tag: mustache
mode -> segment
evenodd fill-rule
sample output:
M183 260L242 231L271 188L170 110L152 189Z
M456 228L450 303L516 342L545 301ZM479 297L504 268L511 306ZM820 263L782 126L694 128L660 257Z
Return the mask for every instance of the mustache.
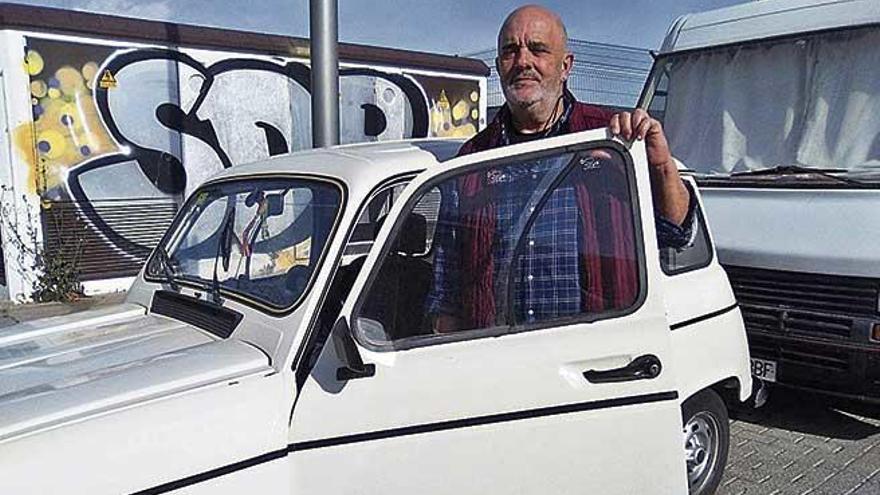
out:
M528 69L510 75L507 80L508 85L515 83L519 79L532 79L540 82L540 76L535 70Z

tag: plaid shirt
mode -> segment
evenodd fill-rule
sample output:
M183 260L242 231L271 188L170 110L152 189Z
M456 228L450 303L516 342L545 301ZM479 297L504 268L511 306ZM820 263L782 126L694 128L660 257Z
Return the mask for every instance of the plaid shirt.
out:
M539 196L534 191L548 174L555 176L568 162L567 156L546 158L533 164L509 166L487 171L487 185L496 189L493 203L496 207L496 236L493 247L493 260L496 277L495 295L499 295L504 288L498 286L498 281L507 278L499 275L514 269L514 319L518 322L530 322L580 313L582 292L579 246L579 216L574 187L563 185L553 191L530 229L521 255L513 267L512 258L522 227L515 228L527 207L532 211ZM459 195L453 179L441 185L442 199L435 232L434 279L426 304L428 314L457 314L461 305L461 274L458 268L461 255L455 231L462 223L459 217ZM692 242L696 200L691 190L691 200L685 222L680 226L658 215L655 220L659 246L681 248ZM564 133L573 106L567 103L563 118L548 134L553 135ZM501 144L510 144L505 125L501 125Z

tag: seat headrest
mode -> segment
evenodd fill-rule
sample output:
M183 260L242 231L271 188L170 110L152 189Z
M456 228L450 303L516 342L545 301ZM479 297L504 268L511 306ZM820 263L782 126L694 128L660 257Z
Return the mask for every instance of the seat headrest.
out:
M424 215L410 212L399 234L395 248L398 253L410 256L423 254L427 249L427 221Z
M407 256L411 256L424 254L427 249L427 221L425 216L417 213L410 213L407 218L399 234L395 245L392 251ZM387 216L383 216L377 220L375 227L375 235L377 235Z

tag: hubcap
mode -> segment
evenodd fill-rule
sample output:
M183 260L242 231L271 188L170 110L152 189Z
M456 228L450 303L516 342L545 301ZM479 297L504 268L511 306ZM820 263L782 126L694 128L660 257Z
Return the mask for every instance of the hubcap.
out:
M716 417L704 411L694 415L683 428L685 450L689 487L691 493L700 493L716 468L720 443L720 427Z

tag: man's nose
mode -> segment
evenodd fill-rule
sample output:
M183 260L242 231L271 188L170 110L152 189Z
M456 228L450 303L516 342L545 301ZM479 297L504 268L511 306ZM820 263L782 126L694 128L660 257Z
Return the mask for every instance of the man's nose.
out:
M514 59L514 63L517 68L524 69L531 68L533 65L533 58L531 53L527 48L522 48L517 51Z

